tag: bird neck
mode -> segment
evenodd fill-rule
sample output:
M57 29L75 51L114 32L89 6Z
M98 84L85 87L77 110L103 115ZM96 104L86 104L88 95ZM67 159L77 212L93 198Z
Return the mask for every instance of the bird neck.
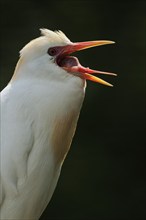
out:
M19 96L20 103L21 101L31 116L35 126L35 133L38 140L42 131L43 131L42 137L46 136L43 140L47 140L48 136L50 137L49 142L51 144L56 166L57 165L60 165L63 161L69 149L75 130L78 118L84 97L85 91L85 81L80 78L69 73L63 70L58 73L59 75L54 71L52 67L48 70L48 66L43 65L39 66L38 64L36 67L36 61L33 63L28 63L21 57L18 62L13 76L11 82L13 85L14 90L20 91L16 94ZM43 145L48 147L47 144ZM49 128L48 125L52 125ZM61 68L58 67L60 71Z

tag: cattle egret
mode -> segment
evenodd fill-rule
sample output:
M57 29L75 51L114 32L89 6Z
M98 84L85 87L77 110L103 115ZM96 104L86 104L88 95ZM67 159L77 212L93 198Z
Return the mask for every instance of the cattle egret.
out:
M53 31L46 29L41 29L42 36L38 37L27 44L20 52L20 58L16 66L14 74L10 82L1 93L1 205L1 220L6 220L10 219L17 220L38 220L49 202L56 186L64 159L70 147L71 142L74 135L80 111L85 93L86 79L109 86L113 86L92 74L101 74L116 75L112 73L103 72L84 67L80 64L77 58L73 56L68 56L73 52L92 47L114 43L115 42L106 40L96 41L80 42L74 43L69 40L63 32L59 31Z

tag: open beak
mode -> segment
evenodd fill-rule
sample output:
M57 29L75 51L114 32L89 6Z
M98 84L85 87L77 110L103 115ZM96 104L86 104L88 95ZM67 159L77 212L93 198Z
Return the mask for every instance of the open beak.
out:
M106 44L111 44L115 43L115 42L107 40L101 40L97 41L93 41L81 42L73 43L64 47L63 54L67 57L66 60L70 58L70 61L76 63L76 65L67 64L67 60L64 66L62 64L62 66L66 71L74 73L77 73L81 78L89 80L102 84L109 86L113 86L113 85L103 80L98 77L96 77L93 75L91 74L103 74L116 76L116 74L112 73L104 72L96 70L93 70L89 68L84 67L81 65L76 57L72 57L66 56L77 51L83 50L89 48L97 46L108 45ZM71 60L72 58L72 61Z

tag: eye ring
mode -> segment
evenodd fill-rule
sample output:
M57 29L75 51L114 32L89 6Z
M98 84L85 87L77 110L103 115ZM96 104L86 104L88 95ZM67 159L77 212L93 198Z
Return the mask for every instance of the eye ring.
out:
M51 56L55 56L57 54L57 50L56 49L52 47L53 48L49 48L48 50L48 54Z

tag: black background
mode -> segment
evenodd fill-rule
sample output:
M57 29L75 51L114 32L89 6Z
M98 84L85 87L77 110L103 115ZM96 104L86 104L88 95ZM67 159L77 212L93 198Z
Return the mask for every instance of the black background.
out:
M73 42L91 40L107 39L116 41L116 44L97 48L93 48L79 53L77 55L83 65L96 69L118 73L118 77L102 77L115 85L112 89L92 82L88 82L85 100L81 113L76 133L69 153L65 161L57 187L50 203L41 218L41 220L64 220L103 219L107 220L112 219L145 219L145 135L145 72L146 68L145 61L145 41L146 37L145 28L145 18L146 2L141 0L133 1L108 1L103 0L91 1L43 1L1 0L1 27L1 57L0 61L1 75L1 89L5 87L13 73L15 65L18 59L18 51L30 40L40 35L39 28L44 27L53 30L62 30Z

